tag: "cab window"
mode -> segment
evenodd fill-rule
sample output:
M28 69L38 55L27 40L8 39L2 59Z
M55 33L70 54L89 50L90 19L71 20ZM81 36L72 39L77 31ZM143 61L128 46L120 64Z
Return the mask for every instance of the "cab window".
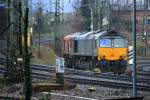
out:
M127 47L127 44L125 39L114 39L114 47Z
M98 46L103 47L111 47L111 43L112 45L111 40L112 39L100 39L99 43L100 45Z

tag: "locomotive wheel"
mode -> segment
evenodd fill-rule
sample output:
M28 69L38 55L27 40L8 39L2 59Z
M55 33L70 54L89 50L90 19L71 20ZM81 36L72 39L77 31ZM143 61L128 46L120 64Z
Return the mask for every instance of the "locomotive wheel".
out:
M108 68L109 66L104 65L106 66L101 66L100 68L101 72L106 72L110 69Z
M110 71L114 73L115 74L117 74L117 66L115 65L111 66L110 67Z
M122 65L120 71L122 72L120 73L125 73L126 69L126 66L128 65Z

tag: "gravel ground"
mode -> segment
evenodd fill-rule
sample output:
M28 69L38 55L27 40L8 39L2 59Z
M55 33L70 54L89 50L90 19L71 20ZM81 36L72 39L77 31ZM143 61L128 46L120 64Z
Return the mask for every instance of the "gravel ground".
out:
M49 92L52 93L49 97L47 94L49 93L39 93L33 94L33 100L47 100L46 98L50 98L48 100L103 100L112 98L129 97L132 95L132 88L131 90L121 89L115 89L100 87L95 87L87 85L77 85L75 89L73 89L66 91L53 91ZM17 96L22 94L22 90L21 85L14 85L10 87L6 87L2 89L0 89L0 94L11 96L12 95L16 97L17 97ZM144 100L150 100L150 92L144 92L138 91L138 96L144 96ZM91 92L90 93L89 88L92 88L90 87L95 88L95 91ZM82 98L83 97L85 98Z
M65 91L51 91L51 96L48 96L47 93L39 93L33 94L33 99L31 100L103 100L113 98L128 97L132 96L132 88L131 90L121 89L114 89L101 87L97 87L88 85L78 85L74 88L76 89L73 89ZM11 95L15 96L22 95L22 90L23 92L22 85L20 84L18 85L14 85L6 87L0 89L0 95L2 94L6 95L10 95L11 97ZM144 92L138 91L138 96L144 96L144 100L150 100L150 92ZM90 92L89 89L90 88L95 88L95 91L94 92ZM52 75L53 77L52 77L48 80L50 81L50 79L51 79L56 80L54 79L54 75ZM85 97L86 98L81 98L81 97ZM77 97L78 96L80 97ZM50 99L47 99L48 98Z
M1 51L0 51L0 58L5 58L5 57L3 53L1 53ZM0 49L1 50L1 49Z
M115 98L128 97L132 96L132 88L131 90L121 89L115 89L100 87L95 87L94 86L95 90L94 92L90 92L89 89L90 87L94 87L93 86L83 85L78 85L76 88L68 91L51 91L51 93L65 94L66 95L71 96L75 96L86 97L85 99L81 98L74 97L60 96L60 95L58 96L53 94L49 97L51 97L51 100L92 100L93 97L93 100L102 100L106 99ZM144 100L150 100L150 91L149 93L147 92L142 92L138 91L138 96L144 96ZM44 92L43 94L39 94L37 95L41 95L40 99L42 98L46 98L46 94ZM87 99L87 98L91 98L92 99Z

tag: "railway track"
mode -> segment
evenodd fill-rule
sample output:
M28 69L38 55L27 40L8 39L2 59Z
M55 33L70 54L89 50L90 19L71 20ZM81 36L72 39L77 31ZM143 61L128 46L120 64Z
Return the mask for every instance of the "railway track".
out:
M93 85L106 87L115 88L124 88L131 89L132 87L132 83L130 82L119 81L102 79L103 80L99 79L90 77L86 77L86 78L82 76L76 76L78 75L74 76L75 75L71 76L66 76L64 77L66 81L68 81L74 84L89 85ZM32 77L37 79L44 80L45 80L49 78L49 74L48 73L44 73L32 72ZM145 91L150 91L150 85L144 85L138 84L137 86L138 90Z
M150 76L150 71L140 71L139 70L138 75L145 76Z
M98 73L100 74L95 74L94 72L88 71L78 70L65 68L65 71L70 73L66 73L68 74L77 75L88 77L94 77L108 79L114 80L127 81L132 81L132 77L130 76L117 75L113 74L104 74ZM55 66L40 65L38 64L33 64L31 65L32 71L36 72L34 71L41 71L49 73L54 73L55 71ZM141 82L146 83L146 82L150 83L150 80L149 79L139 78L138 77L138 82L143 83ZM146 72L141 72L138 74L145 75L143 74L150 75L148 72L148 71ZM0 58L0 63L4 64L3 61L5 60L1 60ZM4 70L4 68L0 68L0 70ZM36 75L39 73L35 73Z
M65 71L68 73L64 74L67 76L72 75L76 75L86 77L90 77L99 79L103 79L112 80L121 81L132 82L132 76L122 75L111 74L103 73L105 74L101 73L97 73L95 74L94 72L88 71L78 70L65 68ZM55 72L55 68L53 65L52 67L43 65L32 65L32 70L36 70L39 71L37 70L43 71L49 73L53 73ZM150 85L150 79L148 78L137 78L137 82L141 84L146 84ZM38 73L34 73L37 75L38 75Z
M33 70L37 70L49 72L55 72L55 66L42 65L37 64L33 64L31 65L32 69Z
M20 100L22 98L17 97L9 96L11 97L7 96L3 95L5 96L0 96L0 100Z
M87 79L79 77L73 77L75 76L71 77L69 76L67 77L66 75L65 80L66 80L70 82L75 84L90 85L94 85L104 87L116 88L117 89L122 88L120 89L124 88L127 89L131 89L132 87L132 83L125 82L127 83L121 82L111 81L97 80L89 78L89 80L87 77ZM137 90L145 91L149 92L150 90L150 85L137 85Z
M5 40L0 40L0 48L7 48L7 41Z
M117 88L126 88L131 89L132 87L132 77L130 76L122 76L110 74L100 74L96 75L92 72L88 71L83 71L79 70L69 69L66 68L65 70L69 72L72 72L70 73L69 74L64 76L65 80L75 84L90 85L102 86L106 87ZM150 81L149 79L139 78L138 77L138 82L137 89L143 91L150 91ZM41 71L47 71L47 72L49 71L49 73L54 72L55 72L55 68L54 66L52 67L48 66L50 67L43 65L34 65L34 67L32 65L33 70L39 70L41 68L42 68ZM39 76L43 78L49 77L49 75L42 73L38 74L40 73L34 73L34 77L39 77ZM37 68L34 68L35 66ZM43 67L45 67L44 69ZM49 70L47 70L48 68ZM33 74L32 75L33 77ZM70 76L71 75L73 76Z
M106 74L100 73L102 74L96 74L92 72L88 71L83 71L79 70L69 69L66 68L66 69L69 73L66 74L66 76L73 75L75 75L87 77L91 77L101 79L114 80L119 81L123 81L132 82L132 77L130 76L126 76L111 74ZM52 67L44 65L40 65L32 64L32 76L35 78L42 79L46 79L48 78L50 73L55 73L55 67ZM139 83L146 84L150 85L150 79L138 78L137 81ZM4 67L2 68L1 66L0 71L0 73L4 73L5 72L4 69L5 71Z
M108 74L103 73L105 74L101 73L103 74L86 73L75 73L72 75L75 75L87 77L91 77L95 78L104 79L112 80L121 81L132 82L132 76L122 75ZM137 78L137 82L139 83L146 84L150 85L150 79L148 78Z
M73 74L83 76L93 77L97 77L97 78L99 77L111 79L116 80L127 81L131 81L132 79L132 77L130 76L126 76L111 74L100 74L102 73L98 74L99 73L95 74L94 72L88 71L78 70L65 68L65 70L67 73L68 74ZM54 73L55 71L55 66L42 65L36 64L31 64L31 67L34 72L34 70L37 71L50 72ZM139 75L143 75L150 76L149 71L144 71L142 72L138 72ZM150 80L148 79L144 79L143 81L143 78L139 78L139 80L138 78L139 82L149 82L150 84ZM0 58L0 64L3 65L5 64L5 60L4 58ZM6 68L1 68L0 66L0 70L4 70Z
M68 73L64 76L67 81L77 84L84 84L101 86L117 88L119 87L122 88L132 88L132 77L130 76L123 76L111 74L95 74L94 72L78 70L72 69L68 69L66 68L65 70L70 73ZM50 76L50 73L55 73L55 67L53 66L41 65L33 64L31 65L32 71L32 78L43 80L47 80ZM140 78L136 79L138 80L138 89L142 91L150 91L150 80L148 79ZM5 72L5 68L4 67L2 68L1 66L0 70L0 74L3 74ZM1 59L0 61L1 63Z
M124 80L123 81L117 80L119 81L113 80L108 80L108 78L98 78L89 76L75 75L65 75L64 77L66 81L68 81L74 84L89 85L103 86L103 87L118 88L116 89L120 88L124 88L131 89L132 87L132 81L129 82ZM44 73L32 72L32 77L37 78L47 79L49 76L49 74L48 73ZM150 90L150 85L144 84L138 84L137 87L137 89L141 91L145 91L149 92Z

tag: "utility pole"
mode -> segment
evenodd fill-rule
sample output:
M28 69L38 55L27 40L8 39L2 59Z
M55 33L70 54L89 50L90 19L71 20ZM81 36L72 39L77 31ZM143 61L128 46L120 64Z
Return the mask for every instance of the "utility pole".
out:
M54 37L55 43L54 42L55 51L60 57L61 53L61 46L63 45L60 44L61 40L60 38L62 31L62 27L60 26L64 24L61 24L63 21L64 20L63 17L64 12L63 11L64 0L62 0L62 2L59 1L61 0L55 0L55 23L54 27L55 27L54 33Z
M64 10L64 0L62 0L61 5L61 10L62 8L61 12L62 10L61 14L62 12L61 21L61 33L60 31L61 35L61 40L60 41L61 45L60 43L61 47L61 51L60 55L62 56L62 52L64 49L64 42L63 44L64 40L63 42L64 32L65 22L64 17L64 13L65 15Z
M101 29L100 28L100 11L99 13L100 9L100 5L98 0L96 0L96 5L97 9L96 7L97 11L97 30Z
M24 62L25 76L25 100L31 100L32 91L31 74L30 61L30 57L31 55L29 53L27 41L28 36L27 38L28 34L28 16L29 10L30 9L26 8L25 16L25 20L24 35Z
M29 19L29 26L30 28L33 24L32 17L32 7L33 3L32 5L32 0L28 0L29 15L30 16Z
M96 0L96 7L97 5L96 12L97 10L96 14L97 12L97 18L93 17L97 20L94 21L94 23L97 23L97 27L96 30L100 30L98 29L102 30L102 14L103 16L102 12L103 14L102 7L102 1L100 0Z
M90 15L91 13L91 25L90 26L92 32L94 30L93 17L93 4L95 3L92 3L96 1L90 0L89 1L89 7L91 11Z
M109 12L110 14L109 5L110 7L109 1L106 0L101 2L102 4L102 10L103 8L102 13L101 15L103 16L102 19L103 17L102 21L103 27L102 29L108 30L109 28L110 20L109 16L110 18Z
M10 49L11 52L9 54L10 58L8 58L8 62L11 62L11 64L8 64L8 74L9 76L8 77L12 80L10 81L14 81L15 76L14 69L15 65L14 67L14 53L15 55L14 48L14 41L13 37L14 33L14 24L13 24L10 26L9 35L8 42L9 40L8 44L9 42L8 46L9 44L8 49ZM9 16L8 19L9 17L9 23L15 23L14 22L14 17L13 19L14 13L14 11L13 10L9 10L9 14L8 12ZM12 0L8 0L8 7L13 8L13 4L12 6L13 1Z
M148 0L144 0L144 9L143 22L143 39L146 44L147 40L147 27L146 29L148 22L147 16L148 4Z
M10 39L10 33L7 37L7 49L6 54L7 52L6 57L6 72L5 76L8 77L9 77L8 73L9 75L9 66L10 68L9 62L10 52L9 54L10 47L9 49ZM10 19L10 15L9 17L10 12L8 10L7 15L7 25L9 25ZM7 0L8 7L10 7L10 2L11 1ZM8 32L10 32L9 30Z
M42 56L41 55L41 50L40 46L42 45L40 45L41 39L40 40L41 35L40 37L41 32L40 28L39 30L38 39L39 37L38 41L39 39L38 44L38 57Z
M50 2L50 13L49 17L50 21L49 19L49 24L50 32L53 32L53 28L52 23L53 19L52 14L52 0L48 1Z
M136 70L136 0L134 0L133 3L133 57L134 55L133 62L133 96L136 97L137 95L137 83Z
M60 0L56 0L55 3L55 32L54 30L55 34L54 32L55 36L55 51L59 57L60 55L61 57L62 46L63 44L61 38L62 40L63 33L62 35L63 31L62 33L63 30L64 20L63 16L64 12L63 13L64 8L63 10L64 2L64 0L61 0L61 3ZM59 84L64 84L64 82L63 73L59 73L59 72L60 71L56 72L56 83ZM56 62L61 62L59 61L60 59L58 60L57 58ZM64 60L65 59L61 58L62 59ZM56 64L57 66L57 63Z
M19 10L18 8L20 14L19 15L19 27L18 38L18 42L20 55L22 55L22 22L21 24L22 18L22 3L23 2L19 1L19 8L18 6Z
M40 28L40 25L42 25L42 17L43 9L41 5L42 2L40 2L40 5L38 7L38 22L41 24L38 24L38 41L39 39L38 44L38 57L42 56L41 55L41 47L40 42L41 44L41 38L40 40L41 36L41 32L42 32Z
M97 2L98 6L98 28L101 30L103 30L103 12L104 12L102 8L103 8L104 5L102 4L104 4L103 1L100 1L98 0L98 4Z
M60 21L59 10L59 5L60 1L59 0L55 0L55 26L54 33L54 37L55 45L54 43L55 51L57 54L57 49L58 51L57 47L58 49L58 35L59 31L58 33L59 26L58 22Z
M107 6L108 10L108 16L107 14L108 18L108 31L111 27L111 16L110 18L111 14L110 16L111 12L111 6L110 1L107 1L107 4L108 8Z

